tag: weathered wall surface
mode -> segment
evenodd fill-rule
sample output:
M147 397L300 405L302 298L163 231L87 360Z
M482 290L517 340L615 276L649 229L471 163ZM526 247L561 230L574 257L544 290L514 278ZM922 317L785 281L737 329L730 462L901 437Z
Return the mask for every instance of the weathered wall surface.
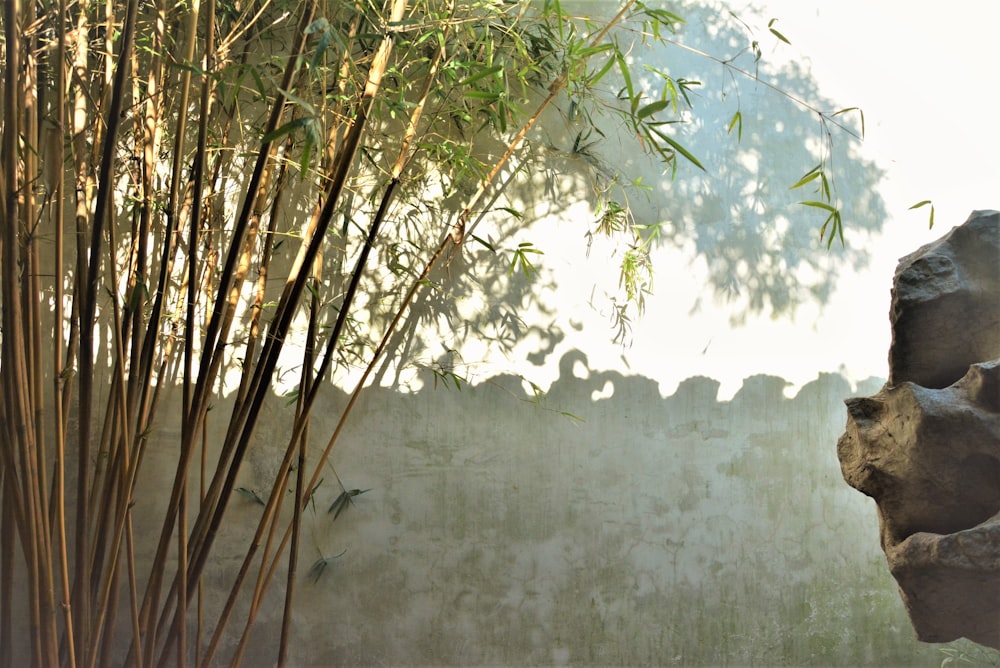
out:
M763 665L932 665L942 658L937 648L916 643L878 547L873 503L842 484L832 443L843 426L843 396L873 392L881 383L875 378L854 388L839 375L823 374L790 399L783 395L785 380L769 376L750 377L730 401L717 401L717 381L692 377L666 398L650 378L589 370L581 353L570 353L560 361L561 375L540 407L526 401L518 379L500 376L460 392L432 387L411 395L374 388L359 406L333 460L346 487L368 489L336 522L326 511L338 492L331 470L318 493L305 535L295 625L294 665ZM239 497L230 510L208 581L223 584L234 574L261 506ZM244 487L265 493L291 409L276 397L263 421L267 426L240 482ZM271 665L279 628L280 602L275 593L257 623L249 665ZM324 443L343 398L332 396L313 424L317 440ZM316 560L344 552L313 582L305 573ZM209 595L209 608L222 602L217 591ZM559 410L586 417L584 422L570 419ZM150 471L170 470L151 461Z

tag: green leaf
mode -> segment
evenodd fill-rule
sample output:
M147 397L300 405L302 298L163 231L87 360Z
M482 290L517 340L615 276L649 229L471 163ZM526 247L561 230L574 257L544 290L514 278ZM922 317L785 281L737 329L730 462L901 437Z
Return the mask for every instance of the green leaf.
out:
M235 490L242 496L263 506L266 506L266 503L260 496L256 491L248 489L244 487L240 487Z
M264 136L261 141L267 143L272 142L290 133L299 128L304 127L309 123L311 119L307 117L301 117L288 122Z
M734 127L736 127L738 136L738 142L740 142L742 137L742 120L741 111L737 110L733 116L728 126L727 132L731 134Z
M697 158L679 143L667 135L654 128L653 131L664 141L678 153L685 157L690 162L703 171L707 171Z
M620 51L616 53L616 62L617 62L625 84L625 88L628 93L628 98L631 102L632 108L631 110L633 114L636 112L639 100L635 92L631 76L630 68L628 66L622 53Z
M773 26L777 21L779 19L773 18L768 22L768 28L771 33L781 41L791 46L791 43L783 34L773 27Z
M616 57L610 57L599 70L587 78L587 85L592 86L596 85L608 72L616 63Z
M828 226L832 223L832 228L829 237L827 237L827 250L831 249L835 234L840 239L842 247L844 245L843 228L841 216L839 210L834 210L827 218L820 230L820 240L823 240Z
M574 414L567 411L560 411L560 414L568 418L573 421L582 423L586 422L584 419Z
M833 213L838 213L837 209L828 203L816 201L803 201L798 203L805 206L817 208Z
M497 65L499 66L487 67L459 82L457 85L461 87L469 85L503 70L503 66Z
M860 117L861 127L861 135L864 139L865 131L865 123L864 114L863 110L859 107L849 107L837 111L832 114L832 116L836 116L842 114L854 111L857 111Z
M523 219L523 214L519 211L511 207L504 206L500 207L497 207L497 210L503 211L513 216L518 219Z
M671 102L666 100L662 100L653 102L641 108L636 114L637 118L642 119L666 108L671 106Z
M494 102L500 99L501 95L500 91L493 92L489 91L469 90L464 93L465 97L484 101L490 103Z
M685 24L686 22L683 18L666 10L651 8L640 2L636 4L640 10L645 14L666 27L673 33L676 28L675 24Z
M823 165L821 163L809 171L788 189L796 189L801 187L820 177Z
M934 224L935 210L934 206L931 200L924 200L909 207L909 210L925 207L924 206L930 205L929 229L932 229Z
M495 246L475 234L471 234L470 237L474 240L479 243L492 252L496 252Z
M598 54L615 48L614 44L610 42L606 42L595 46L590 46L578 49L574 53L578 58L586 59Z
M334 519L335 521L348 506L353 504L353 498L370 490L371 489L358 489L346 490L345 488L329 508L327 513L334 512Z
M250 66L249 70L252 76L256 90L261 99L266 99L267 95L264 83L258 68L254 66Z
M307 574L307 577L312 580L314 584L319 580L328 565L334 560L339 558L345 554L346 550L332 557L323 557L314 562Z
M540 249L534 248L532 242L521 242L514 251L514 256L508 271L508 275L512 275L519 267L523 271L526 277L530 279L537 270L528 257L528 253L540 254L544 253Z
M315 110L311 103L310 103L304 99L297 96L290 91L285 90L278 88L279 92L289 101L301 107L310 116L316 116Z
M304 29L304 34L309 35L318 32L329 30L329 21L325 18L322 17L315 20L308 26Z

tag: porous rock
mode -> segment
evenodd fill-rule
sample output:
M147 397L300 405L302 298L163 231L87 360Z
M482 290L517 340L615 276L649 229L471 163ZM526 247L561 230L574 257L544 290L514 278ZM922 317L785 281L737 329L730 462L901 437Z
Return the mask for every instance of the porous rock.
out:
M892 312L893 346L890 355L890 381L873 397L849 399L847 428L837 443L844 480L877 502L882 546L919 639L929 642L944 642L963 637L1000 649L1000 213L975 211L967 223L942 239L902 259L894 280Z

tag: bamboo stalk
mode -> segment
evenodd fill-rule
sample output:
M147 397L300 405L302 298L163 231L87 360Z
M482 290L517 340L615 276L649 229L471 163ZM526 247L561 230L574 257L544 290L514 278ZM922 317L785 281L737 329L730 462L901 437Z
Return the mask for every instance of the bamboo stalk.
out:
M37 663L53 657L43 625L44 589L42 575L44 556L40 554L46 538L41 532L45 523L40 514L40 495L35 470L34 421L30 404L31 390L28 371L27 346L18 263L22 239L20 229L24 224L20 175L26 183L27 173L18 174L18 140L24 128L22 115L21 18L20 0L10 0L3 5L6 51L4 93L4 126L1 162L6 166L3 175L4 216L0 230L0 251L3 261L0 277L2 283L3 325L2 352L4 363L0 371L4 403L4 417L9 446L13 451L6 460L5 489L15 480L24 504L21 510L21 537L26 565L30 603L30 622L32 654Z
M64 324L64 276L65 162L66 95L67 77L66 30L67 8L66 0L59 0L55 34L56 42L56 54L55 81L56 85L55 118L55 130L50 136L50 147L55 165L54 192L54 267L54 327L52 361L53 367L53 417L55 442L53 467L55 476L54 487L55 532L58 551L61 604L64 621L63 638L66 644L66 659L68 668L76 668L76 655L69 569L65 489L66 445L62 398L65 379L63 363L65 329Z
M450 246L460 247L466 235L475 225L466 230L465 225L473 209L489 189L490 184L499 176L503 167L515 153L517 148L540 118L543 112L565 88L567 81L565 72L549 85L549 92L512 140L481 184L459 216L459 229L446 229L441 241L419 275L413 282L383 335L361 377L356 384L336 426L318 460L309 483L310 489L318 482L321 472L341 434L346 422L378 360L386 349L393 333L406 312L414 297ZM614 25L622 21L631 7L635 4L635 0L628 0L611 21L607 23L591 42L592 47L600 44Z
M209 512L199 514L194 531L197 538L193 545L190 582L199 578L235 482L236 473L247 448L257 414L263 401L294 311L293 305L298 303L308 273L301 270L303 266L310 266L317 254L362 135L377 91L386 67L393 40L391 33L387 33L383 38L373 60L372 67L354 124L347 136L341 157L335 166L333 178L314 232L307 237L294 264L279 303L260 362L254 368L254 381L250 391L251 401L243 406L234 420L238 437L230 466L223 480L218 474L208 492ZM402 18L406 4L405 0L393 0L388 21L397 22ZM176 615L170 631L171 636L176 633L177 621Z
M93 412L95 363L94 354L94 329L104 230L113 216L113 182L115 178L115 157L117 136L120 125L131 52L134 40L138 0L128 0L122 32L120 52L114 66L113 80L108 87L109 103L104 122L107 129L103 137L89 252L79 316L80 340L79 356L80 382L79 415L81 424L78 484L81 494L85 495L90 475L90 425ZM84 555L78 555L77 581L93 580L96 575L84 558L88 553L86 535L89 525L85 498L80 498L78 523L82 528L77 549L84 549ZM87 648L87 666L93 666L96 660L99 643L94 640ZM80 605L89 606L91 599L88 587L80 585ZM106 7L108 21L112 23L111 4ZM94 631L88 623L84 630L88 637ZM110 57L111 48L109 43L106 57ZM107 32L110 41L113 24ZM112 76L109 68L107 76Z
M170 537L173 531L180 489L186 479L186 471L191 450L191 443L182 439L181 450L166 516L163 523L159 543L151 567L151 576L143 600L142 615L143 625L153 642L147 641L146 662L151 661L158 626L149 625L154 610L159 608L159 596ZM271 146L269 142L261 146L252 176L247 186L243 208L233 233L232 248L223 271L216 304L203 343L203 353L214 350L208 341L214 341L220 328L227 329L223 324L227 293L242 240L245 236L251 215L250 204L255 201L262 183ZM204 397L221 362L221 356L208 363L202 363L192 402L190 435L198 431L207 408ZM300 20L297 42L285 72L282 88L286 90L296 68L296 59L304 39L304 28L312 16L313 4L309 2ZM264 133L273 131L280 121L284 100L282 94L274 104ZM165 264L161 272L155 312L159 308L166 280ZM175 154L175 175L179 170L179 150ZM144 349L151 356L152 340ZM176 193L176 188L172 187L171 194Z
M223 270L215 304L203 341L203 359L192 400L191 419L194 425L191 434L200 427L207 409L207 393L222 361L225 343L223 334L227 331L232 319L232 308L239 293L238 286L246 272L233 272L241 253L259 191L264 181L272 144L263 141L252 174L245 191L244 202L233 232L230 250ZM149 626L148 617L155 608L161 607L157 604L166 554L167 542L174 526L179 489L185 478L187 465L191 450L190 442L182 442L179 460L166 518L163 524L160 542L153 562L152 575L143 603L144 626L150 634L159 632ZM297 68L297 58L304 44L304 29L311 21L315 3L310 2L305 5L296 34L296 41L284 75L281 90L287 90ZM284 93L277 97L265 128L265 136L276 128L281 119L284 103ZM168 595L168 603L160 609L165 613L176 595L177 584L176 579ZM196 549L201 540L196 523L194 531L195 537L189 549ZM211 504L212 490L210 486L205 502ZM165 618L162 614L156 628L160 628ZM147 642L147 658L152 650L151 645ZM189 589L197 579L189 579Z
M293 432L267 505L258 526L257 532L245 556L244 562L231 590L222 619L227 619L246 572L259 547L263 531L269 523L268 546L277 524L271 520L278 512L272 509L272 500L281 497L278 491L284 486L284 480L295 445L307 436L308 416L333 358L336 344L339 340L370 251L392 200L398 178L410 156L411 146L437 72L445 53L441 48L436 54L425 80L425 85L412 114L392 173L393 177L387 188L351 277L351 281L343 299L336 322L328 338L328 346L319 370L315 374L317 380L300 389L298 410ZM290 537L286 531L270 567L265 574L268 549L262 559L261 574L254 592L254 602L239 647L243 647L253 620L253 611L268 585L277 563ZM309 487L301 486L301 474L304 459L300 463L298 488L303 493L311 493L317 484L314 476ZM211 661L212 653L221 636L221 625L216 631L210 651L205 658ZM291 604L287 601L282 634L286 637ZM283 642L279 649L279 663L283 662L286 650ZM297 496L295 513L301 513L303 500ZM292 564L289 576L289 587L293 586L294 568ZM312 365L305 361L304 369Z
M313 372L315 342L317 334L320 303L317 292L313 292L308 329L306 336L306 348L303 355L302 376L297 404L296 419L305 419L305 425L299 443L292 525L292 542L289 556L286 580L286 591L279 642L277 666L282 668L286 665L291 629L291 623L294 604L302 514L307 498L315 491L304 489L304 478L308 455L309 433L309 412L305 410L305 397L309 394L314 383ZM322 256L319 256L314 265L314 281L317 291L322 281Z

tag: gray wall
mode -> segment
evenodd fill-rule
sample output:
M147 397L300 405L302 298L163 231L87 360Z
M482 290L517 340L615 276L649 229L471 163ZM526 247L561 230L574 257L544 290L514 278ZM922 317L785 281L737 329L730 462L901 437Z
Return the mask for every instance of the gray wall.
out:
M330 469L307 517L295 622L294 665L888 665L936 665L943 657L939 649L915 641L878 546L874 504L842 483L833 445L843 425L843 396L876 391L876 378L855 389L839 375L824 374L786 399L783 379L771 376L749 377L731 401L717 400L718 382L700 376L683 382L674 394L662 398L655 382L642 376L588 370L584 355L572 352L561 359L561 375L540 405L519 392L520 379L502 375L461 391L432 386L412 395L372 388L355 412L333 462L346 487L369 489L336 521L325 511L339 492ZM222 585L234 574L261 506L240 496L230 511L207 582ZM265 428L240 480L244 487L266 494L278 444L283 444L292 408L276 397L263 421ZM250 666L273 663L280 618L278 586L256 625ZM319 443L325 442L344 397L333 394L312 424ZM342 553L315 580L306 574L314 561ZM209 594L209 611L221 602L219 591Z

